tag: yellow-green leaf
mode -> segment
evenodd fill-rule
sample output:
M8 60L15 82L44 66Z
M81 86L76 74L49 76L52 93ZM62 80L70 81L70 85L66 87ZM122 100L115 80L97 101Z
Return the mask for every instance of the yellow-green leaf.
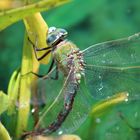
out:
M99 116L104 113L108 109L114 106L115 105L128 100L128 94L129 96L128 92L122 92L120 93L119 93L115 95L108 99L104 100L93 106L92 111L90 112L92 116L95 116L93 117L98 116Z
M62 140L81 140L81 138L79 136L75 135L64 135L57 137L57 139ZM36 136L28 138L25 140L56 140L56 137L48 136L50 137L40 136Z
M27 74L32 71L33 71L33 67L32 50L32 46L31 48L29 41L28 43L28 38L26 33L25 35L23 51L23 54L21 68L21 74L22 76L20 80L19 91L18 109L18 115L17 122L16 135L18 139L21 136L22 132L26 130L29 115L30 107L30 100L31 94L30 89L32 78L32 74Z
M14 9L8 10L6 10L2 12L0 12L0 30L1 30L14 23L28 16L36 13L39 12L51 9L52 8L58 6L67 2L69 0L42 0L33 4L28 5Z
M15 71L14 71L11 77L8 87L8 94L10 101L9 105L10 103L8 110L8 115L10 115L15 112L17 102L18 98L17 100L18 96L19 90L20 74L19 69Z
M4 126L3 126L1 122L0 123L0 140L12 140L10 137L9 133L8 132Z
M8 109L9 103L10 101L8 95L7 95L2 91L0 91L0 114L1 114Z
M48 26L44 20L40 13L37 13L31 16L29 16L24 19L24 23L28 34L28 36L33 44L31 45L33 45L34 43L35 47L40 48L45 48L47 47L46 40L48 32ZM50 54L49 54L46 56L41 60L39 62L43 64L47 64L49 62L50 58ZM39 51L37 52L36 50L37 57L41 57L46 51ZM36 67L35 65L32 66ZM36 56L34 55L33 55L34 57ZM32 47L33 49L33 46ZM34 53L35 55L35 52Z

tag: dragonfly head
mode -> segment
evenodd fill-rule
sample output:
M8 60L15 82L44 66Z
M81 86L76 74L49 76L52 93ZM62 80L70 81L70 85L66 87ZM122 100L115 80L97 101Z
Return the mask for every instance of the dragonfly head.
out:
M58 28L54 27L50 27L48 31L48 33L47 44L51 47L53 47L58 44L66 38L68 33L65 29Z

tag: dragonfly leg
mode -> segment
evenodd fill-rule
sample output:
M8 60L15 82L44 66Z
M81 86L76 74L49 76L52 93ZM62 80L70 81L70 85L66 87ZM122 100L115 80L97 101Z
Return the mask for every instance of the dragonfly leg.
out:
M57 67L56 66L55 76L53 77L49 77L53 80L58 80L59 76L59 72Z
M54 64L54 59L53 59L49 68L47 72L47 74L41 75L37 74L32 72L32 74L36 75L37 77L47 79L48 77L47 76L51 71L55 63ZM58 80L59 76L58 66L56 66L55 75L54 77L50 76L49 78L54 80Z
M54 65L54 60L52 60L51 64L47 73L47 74L42 75L31 71L25 74L24 74L20 76L24 76L23 77L29 74L32 74L39 78L42 78L47 79L48 78L47 76L50 72L52 69ZM58 67L57 66L55 72L56 72L54 77L49 77L50 78L54 80L58 80L59 76L59 74Z
M24 76L23 77L29 74L32 74L39 78L42 78L47 75L42 75L35 73L31 71L27 73L20 76Z
M37 45L32 42L28 36L28 41L32 44L34 52L35 52L35 56L38 61L40 61L41 60L51 52L51 47L38 48ZM37 52L40 51L44 51L45 50L49 50L47 52L40 57L37 56Z
M37 54L35 52L36 56L36 58L39 62L41 60L48 55L51 51L52 50L48 50L47 52L40 57L37 57Z
M47 73L49 73L52 69L54 65L54 59L53 59L49 68Z
M59 76L58 66L56 66L56 71L54 72L56 72L54 77L49 77L54 80L58 80ZM53 59L49 68L48 72L46 73L49 73L52 69L54 65L54 61L55 63L54 59Z

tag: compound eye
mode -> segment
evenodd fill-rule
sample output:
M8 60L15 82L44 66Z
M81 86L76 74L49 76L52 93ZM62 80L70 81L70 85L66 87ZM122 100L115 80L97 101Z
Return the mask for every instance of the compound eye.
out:
M55 31L56 29L56 27L50 27L48 31L49 34Z
M55 35L50 35L49 37L48 35L47 43L49 46L53 46L51 45L54 44L57 39L57 36Z
M61 29L60 32L63 37L65 37L69 34L68 33L65 29Z

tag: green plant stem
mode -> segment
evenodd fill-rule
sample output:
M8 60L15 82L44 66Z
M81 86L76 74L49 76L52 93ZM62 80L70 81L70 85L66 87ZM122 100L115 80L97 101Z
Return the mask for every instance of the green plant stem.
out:
M18 114L17 124L16 133L16 137L19 138L21 136L22 132L26 130L29 114L30 106L30 96L31 98L30 88L32 79L32 75L29 74L29 75L26 73L30 73L28 72L33 71L32 68L33 70L33 65L32 52L32 48L29 43L28 41L27 34L25 34L24 45L23 51L23 55L21 69L21 75L25 75L26 74L28 75L26 76L21 77L19 88L19 101L18 105L19 103Z

